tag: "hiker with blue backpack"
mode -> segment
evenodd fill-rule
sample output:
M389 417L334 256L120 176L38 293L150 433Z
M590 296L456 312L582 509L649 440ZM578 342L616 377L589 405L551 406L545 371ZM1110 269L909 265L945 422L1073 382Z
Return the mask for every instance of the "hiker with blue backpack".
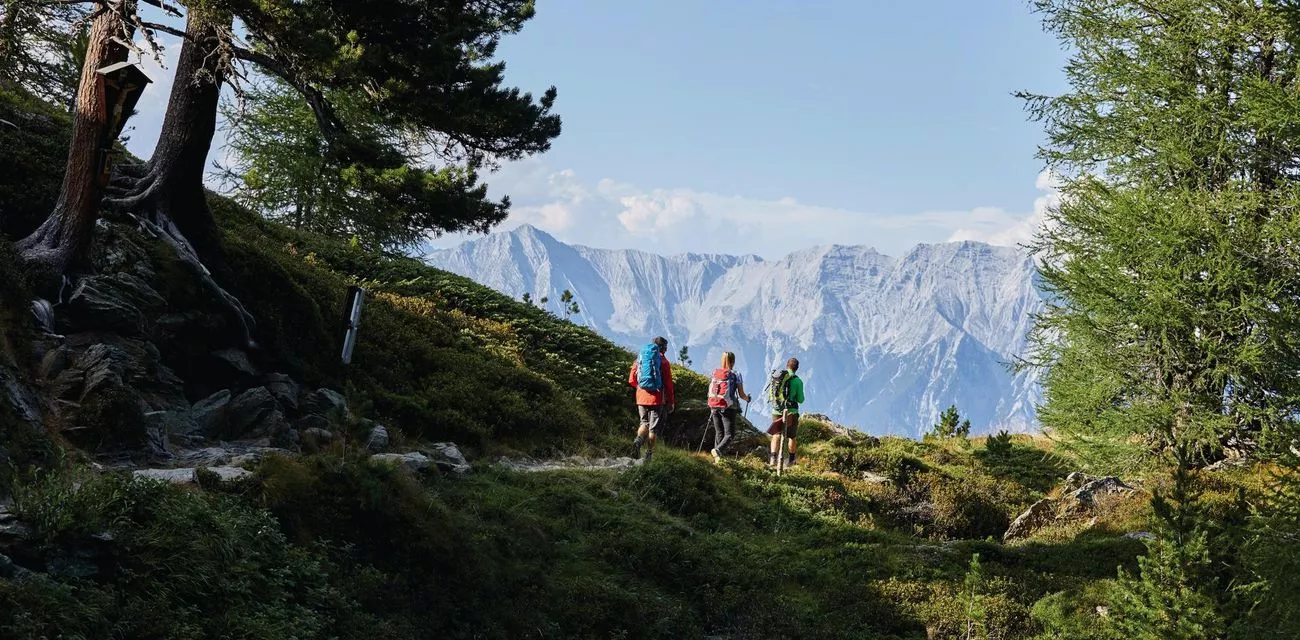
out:
M716 462L721 462L723 448L733 439L734 427L740 399L749 402L752 398L744 391L743 378L740 373L734 370L735 356L734 352L723 352L721 366L714 371L710 382L707 400L710 411L710 424L714 431L715 443L711 453Z
M668 414L675 410L675 397L670 364L666 356L668 341L662 337L656 337L641 350L630 371L629 384L636 389L636 402L639 414L639 428L633 443L633 457L639 460L642 445L648 443L645 459L648 463L652 456L658 433Z

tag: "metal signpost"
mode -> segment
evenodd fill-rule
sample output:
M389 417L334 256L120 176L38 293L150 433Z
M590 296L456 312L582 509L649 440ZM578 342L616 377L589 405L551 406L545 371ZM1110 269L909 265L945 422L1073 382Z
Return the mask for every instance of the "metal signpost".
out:
M350 286L348 292L344 307L345 317L344 316L345 330L341 359L344 365L350 364L354 347L356 343L360 316L365 296L365 289L358 286Z

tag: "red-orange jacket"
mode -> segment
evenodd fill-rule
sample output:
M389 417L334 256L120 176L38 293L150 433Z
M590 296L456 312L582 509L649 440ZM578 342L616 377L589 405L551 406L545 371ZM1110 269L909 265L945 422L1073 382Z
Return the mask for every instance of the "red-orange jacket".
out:
M636 404L646 406L664 405L671 408L675 403L674 387L671 375L671 366L667 358L661 354L661 367L663 387L662 391L651 391L640 388L637 383L638 375L639 359L633 363L628 380L629 384L636 389Z

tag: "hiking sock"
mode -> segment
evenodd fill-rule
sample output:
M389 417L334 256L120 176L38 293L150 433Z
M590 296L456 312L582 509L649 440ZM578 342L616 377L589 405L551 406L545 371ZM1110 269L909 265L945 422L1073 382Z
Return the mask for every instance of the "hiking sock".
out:
M778 455L774 453L770 455L769 466L776 467L778 460Z

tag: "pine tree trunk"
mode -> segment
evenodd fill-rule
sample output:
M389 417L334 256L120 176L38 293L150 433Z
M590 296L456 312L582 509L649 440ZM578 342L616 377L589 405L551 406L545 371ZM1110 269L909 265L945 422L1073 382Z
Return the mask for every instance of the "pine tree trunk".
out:
M219 246L203 184L206 161L215 132L221 88L229 67L229 53L224 40L228 25L197 8L188 10L186 34L176 65L175 80L155 149L143 172L145 176L135 183L130 195L120 201L129 209L156 221L170 219L203 259L209 262L218 260Z
M207 288L229 308L240 331L240 340L248 347L256 346L252 338L253 318L236 298L219 285L212 275L212 271L225 271L218 235L207 201L203 181L207 158L215 132L221 89L232 62L229 38L232 20L191 5L187 13L186 37L176 64L175 79L157 144L151 158L144 167L123 173L115 187L122 195L111 200L114 206L134 213L141 224L172 246L181 260L192 267Z
M128 53L126 49L111 42L113 35L129 42L134 29L120 17L134 11L134 0L108 0L99 6L89 34L87 51L78 86L72 136L60 196L52 213L36 231L16 243L16 248L25 259L46 264L60 273L83 262L98 214L105 183L102 172L101 150L109 147L113 141L107 140L108 114L104 85L96 71L103 66L125 61Z

